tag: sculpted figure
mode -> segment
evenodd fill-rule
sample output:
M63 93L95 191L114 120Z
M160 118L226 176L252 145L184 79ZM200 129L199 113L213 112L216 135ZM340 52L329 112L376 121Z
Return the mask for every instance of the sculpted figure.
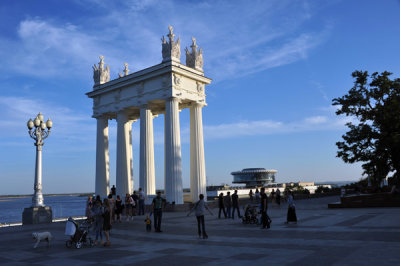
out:
M128 75L130 70L128 68L128 63L125 62L124 65L124 73L126 77Z
M180 58L181 54L180 49L180 38L178 37L177 41L174 40L175 36L173 32L173 27L168 25L169 33L167 36L169 40L169 41L163 36L161 40L162 42L162 52L163 62L171 60L174 60L180 62Z
M100 55L99 58L101 59L97 67L96 63L93 67L93 75L94 83L95 85L102 84L103 84L109 81L110 79L110 70L108 64L106 68L104 68L105 63L104 62L104 56Z
M203 53L201 48L197 49L196 39L193 36L192 39L191 52L187 47L185 48L186 54L186 65L192 68L194 68L198 70L203 71Z

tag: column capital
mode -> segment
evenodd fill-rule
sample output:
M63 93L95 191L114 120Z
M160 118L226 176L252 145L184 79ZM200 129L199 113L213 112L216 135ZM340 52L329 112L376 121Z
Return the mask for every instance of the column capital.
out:
M191 107L198 107L202 108L207 105L203 102L193 101L194 102L190 102L189 105Z
M150 109L149 106L149 104L147 103L142 104L140 105L140 109Z
M108 115L104 114L98 114L100 115L96 115L92 117L94 118L98 120L98 119L102 119L111 120L111 119Z
M181 101L181 99L176 97L170 97L164 100L167 101L176 102L180 103Z
M116 112L116 121L119 122L119 120L126 122L129 121L128 114L129 113L125 110L123 109Z

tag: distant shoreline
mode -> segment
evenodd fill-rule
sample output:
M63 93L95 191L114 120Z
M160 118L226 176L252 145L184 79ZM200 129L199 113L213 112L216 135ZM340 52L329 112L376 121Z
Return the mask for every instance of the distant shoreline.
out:
M95 193L66 193L56 194L52 193L54 194L44 194L42 195L46 197L61 196L77 196L82 197L91 196ZM22 198L30 197L34 196L31 194L25 194L27 195L0 195L0 198Z

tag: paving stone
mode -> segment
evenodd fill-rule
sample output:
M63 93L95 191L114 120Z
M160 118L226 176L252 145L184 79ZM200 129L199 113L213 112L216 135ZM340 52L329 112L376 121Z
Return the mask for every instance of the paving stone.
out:
M100 251L91 252L84 255L86 256L76 256L68 257L71 259L88 261L93 262L105 262L116 259L117 258L122 258L139 254L139 252L122 250L114 249L104 249Z
M150 259L145 261L141 261L139 265L152 265L150 266L159 265L169 265L173 266L175 265L179 266L184 265L192 265L190 266L199 265L203 265L214 261L218 259L214 259L210 258L195 256L173 255L169 255L167 256L159 257L154 259Z
M241 253L230 257L230 259L237 260L260 260L258 259L263 258L269 255L263 253L259 254L249 253Z
M357 224L361 222L363 222L369 219L371 219L377 216L376 214L367 214L365 215L361 215L357 217L351 218L353 219L346 220L336 224L335 226L352 226Z
M166 254L176 254L183 251L182 249L170 248L166 248L168 249L157 250L157 253Z
M205 220L208 239L199 239L197 235L197 223L193 216L189 217L183 212L164 213L162 225L163 233L146 232L142 216L136 216L133 221L114 224L111 233L111 246L106 248L101 246L93 247L84 247L80 249L65 247L65 241L70 238L64 235L65 222L55 223L47 225L20 226L11 228L0 228L0 265L9 265L153 265L267 265L400 265L400 224L400 208L340 209L327 209L327 202L339 201L337 197L296 201L296 211L299 220L298 224L285 225L287 208L283 203L280 208L274 205L269 206L268 213L273 222L270 230L261 230L257 225L245 225L238 219L220 219L216 216L206 215ZM30 234L36 231L50 231L55 238L48 248L44 242L37 249L33 249L34 242ZM93 232L89 235L93 238Z

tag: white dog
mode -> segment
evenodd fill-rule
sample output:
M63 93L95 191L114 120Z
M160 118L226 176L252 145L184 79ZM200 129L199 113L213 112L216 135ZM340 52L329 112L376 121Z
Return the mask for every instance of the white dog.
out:
M50 232L33 232L32 235L33 239L37 241L36 242L34 246L34 248L37 248L38 244L42 241L47 241L47 246L49 246L50 241L53 237Z

